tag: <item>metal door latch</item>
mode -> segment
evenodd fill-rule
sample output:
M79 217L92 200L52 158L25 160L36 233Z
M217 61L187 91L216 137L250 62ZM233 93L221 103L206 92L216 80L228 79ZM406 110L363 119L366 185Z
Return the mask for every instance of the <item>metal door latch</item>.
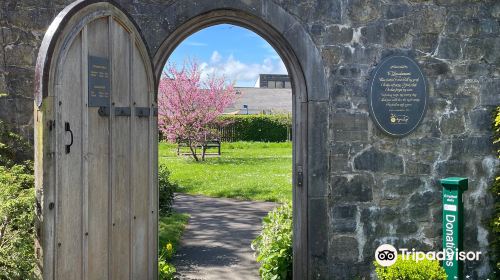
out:
M297 185L298 187L302 187L303 185L303 170L302 166L298 166L296 167L297 169Z
M67 121L65 124L65 132L69 132L70 134L70 143L66 145L65 144L65 148L66 154L69 154L71 150L71 146L73 145L74 139L73 132L71 130L70 125Z

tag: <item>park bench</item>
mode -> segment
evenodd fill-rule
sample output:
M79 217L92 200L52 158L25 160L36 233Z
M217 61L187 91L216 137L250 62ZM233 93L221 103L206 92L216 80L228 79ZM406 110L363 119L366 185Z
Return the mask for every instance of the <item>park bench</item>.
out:
M199 145L196 146L195 149L202 149L202 155L216 156L220 156L221 154L221 141L217 139L213 139L211 140L206 140L203 144ZM188 155L192 154L189 152L185 152L181 153L181 148L184 147L188 147L188 143L185 141L179 141L178 144L177 151L177 155ZM206 153L207 150L213 148L217 148L217 153Z

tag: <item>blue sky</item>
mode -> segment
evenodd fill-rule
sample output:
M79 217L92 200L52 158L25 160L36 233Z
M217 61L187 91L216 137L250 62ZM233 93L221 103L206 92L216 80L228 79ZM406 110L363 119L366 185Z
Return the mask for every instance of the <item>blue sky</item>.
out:
M229 80L235 82L236 86L245 87L253 87L257 79L259 74L286 74L287 72L283 63L276 51L265 40L255 33L245 28L227 24L222 24L203 29L184 40L174 51L166 63L175 63L178 67L183 65L185 61L194 59L199 63L202 69L204 77L214 73L218 76L223 75Z

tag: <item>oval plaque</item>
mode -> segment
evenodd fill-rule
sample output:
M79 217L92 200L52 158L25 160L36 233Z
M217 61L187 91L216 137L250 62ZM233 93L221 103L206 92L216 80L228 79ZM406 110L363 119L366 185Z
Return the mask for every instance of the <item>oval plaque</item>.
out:
M400 137L407 135L416 129L424 117L427 105L427 88L425 79L420 68L414 60L408 57L399 55L389 57L383 60L377 67L373 73L370 85L369 100L370 112L374 121L380 129L391 136Z

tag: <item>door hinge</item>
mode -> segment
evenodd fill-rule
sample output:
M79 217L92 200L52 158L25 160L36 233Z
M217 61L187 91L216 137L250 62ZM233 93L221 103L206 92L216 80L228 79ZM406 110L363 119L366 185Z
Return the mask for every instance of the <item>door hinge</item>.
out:
M303 185L303 181L304 177L303 179L303 170L302 166L296 166L297 174L297 185L298 187L302 187Z

